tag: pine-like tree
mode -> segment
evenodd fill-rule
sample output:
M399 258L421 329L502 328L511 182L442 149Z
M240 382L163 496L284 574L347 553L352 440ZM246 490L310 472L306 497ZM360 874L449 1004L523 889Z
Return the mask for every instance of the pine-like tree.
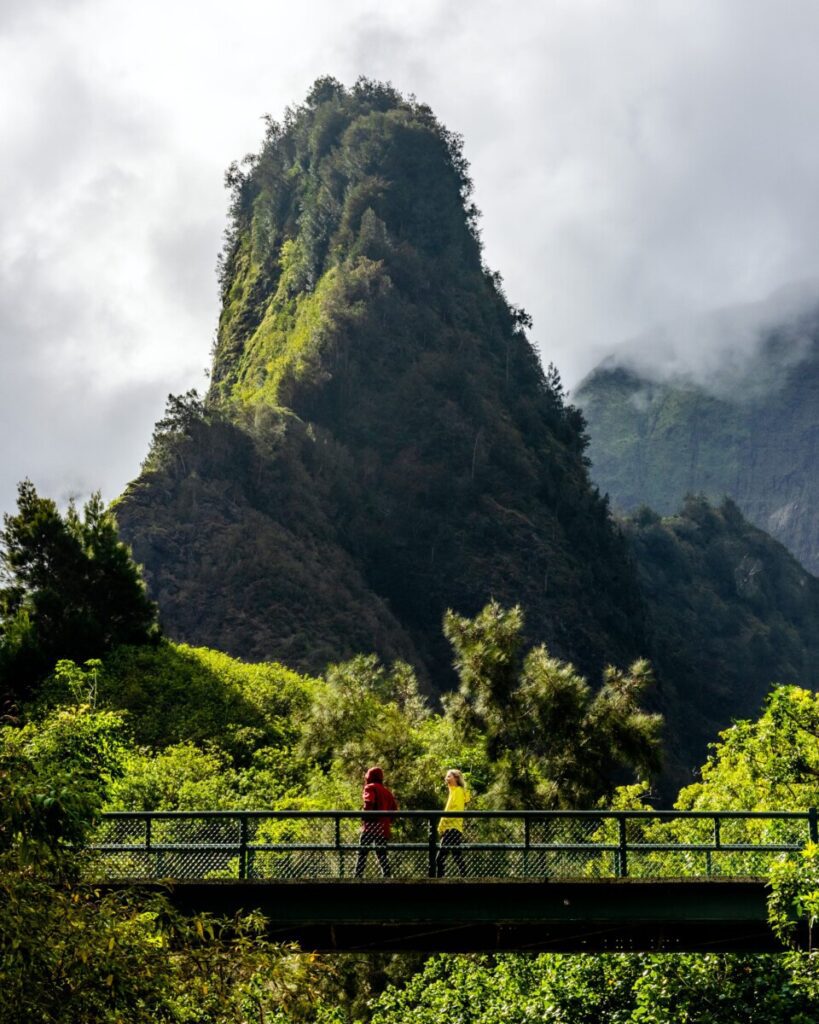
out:
M156 606L147 598L139 567L133 562L129 549L120 541L113 512L105 508L98 492L90 498L80 514L72 503L63 517L54 500L40 497L28 479L19 485L17 515L5 514L0 537L0 672L0 693L17 701L33 696L58 659L67 658L79 662L101 656L117 644L149 642L158 635Z

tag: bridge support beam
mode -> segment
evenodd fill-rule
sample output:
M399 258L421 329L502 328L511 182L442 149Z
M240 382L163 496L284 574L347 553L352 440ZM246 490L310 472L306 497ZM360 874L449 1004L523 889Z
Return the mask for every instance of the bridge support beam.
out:
M444 879L422 881L394 879L375 880L277 881L249 880L181 881L163 886L151 881L143 888L164 889L180 911L232 915L241 910L259 909L269 920L271 938L297 942L308 951L435 951L676 952L775 952L783 949L767 925L765 882L758 880L658 880L626 879L559 881ZM131 881L110 888L139 885Z

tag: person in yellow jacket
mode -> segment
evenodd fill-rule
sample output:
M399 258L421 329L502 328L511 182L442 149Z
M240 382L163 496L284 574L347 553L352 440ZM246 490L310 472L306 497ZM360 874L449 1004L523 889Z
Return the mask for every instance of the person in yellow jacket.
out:
M444 877L447 857L452 856L462 877L465 873L465 864L462 849L464 819L455 817L440 818L438 828L440 839L440 845L436 860L436 872L438 877ZM448 812L463 811L470 799L462 772L457 769L449 769L446 774L445 779L448 789L448 799L444 810Z

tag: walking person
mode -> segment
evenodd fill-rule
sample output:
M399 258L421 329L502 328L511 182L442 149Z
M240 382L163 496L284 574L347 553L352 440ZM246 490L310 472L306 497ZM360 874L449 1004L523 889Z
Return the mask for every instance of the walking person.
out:
M374 817L362 819L358 856L355 871L355 877L361 877L364 871L368 854L372 850L375 854L383 877L390 877L390 869L387 851L387 844L394 819L387 815L379 815ZM365 783L362 796L364 811L393 811L398 809L398 805L391 790L383 784L383 771L378 765L367 770L364 779Z
M436 860L436 875L444 878L447 858L451 856L454 860L461 876L465 875L465 864L462 848L464 819L455 817L440 818L438 828L440 839L440 845ZM457 769L450 769L444 778L448 788L448 798L444 810L448 812L463 811L470 799L462 772Z

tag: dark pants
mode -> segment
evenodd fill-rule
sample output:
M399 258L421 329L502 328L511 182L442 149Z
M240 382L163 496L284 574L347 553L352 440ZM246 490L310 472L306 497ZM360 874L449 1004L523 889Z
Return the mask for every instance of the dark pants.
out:
M387 840L380 829L372 829L364 828L361 833L355 873L355 877L361 877L364 871L368 854L371 850L375 853L383 877L390 877L390 870L387 852Z
M444 877L447 856L452 856L455 861L461 876L465 876L465 862L461 847L463 837L461 831L457 829L446 829L441 836L441 842L436 861L436 873L438 877Z

